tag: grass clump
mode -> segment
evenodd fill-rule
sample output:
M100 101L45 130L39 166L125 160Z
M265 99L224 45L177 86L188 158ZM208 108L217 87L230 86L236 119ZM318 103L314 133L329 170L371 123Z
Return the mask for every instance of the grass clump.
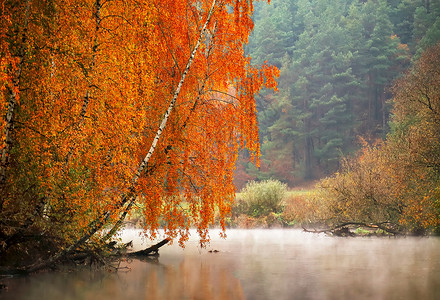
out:
M287 185L277 180L265 180L259 182L253 181L249 182L243 190L241 191L239 205L242 212L250 216L255 217L267 216L271 213L279 213L283 211L284 200L287 193Z

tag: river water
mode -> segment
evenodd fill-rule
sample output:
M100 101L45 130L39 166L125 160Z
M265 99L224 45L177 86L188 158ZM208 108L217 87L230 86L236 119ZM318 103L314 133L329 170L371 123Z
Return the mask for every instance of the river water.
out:
M83 270L79 271L45 273L6 281L8 290L0 292L0 299L157 299L314 299L440 299L440 238L435 237L423 238L408 237L404 238L337 238L319 234L306 233L299 230L270 229L266 230L235 230L227 230L227 239L220 239L216 230L211 232L212 241L206 249L199 248L196 233L182 250L178 245L166 245L160 249L160 257L156 260L141 261L137 259L121 263L119 272ZM135 251L144 248L153 242L141 238L139 230L125 230L121 238L125 241L133 240ZM216 249L220 252L208 252Z

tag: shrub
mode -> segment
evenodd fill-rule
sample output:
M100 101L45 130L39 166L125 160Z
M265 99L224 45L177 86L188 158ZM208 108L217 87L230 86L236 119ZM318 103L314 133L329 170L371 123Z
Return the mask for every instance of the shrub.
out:
M287 185L277 180L265 180L260 182L252 181L247 184L245 188L241 191L240 200L247 204L244 205L247 209L247 214L256 217L265 216L271 213L280 213L283 209L283 203L287 190Z
M297 224L306 222L309 218L311 212L311 203L310 201L311 195L305 194L298 195L290 195L286 198L285 203L285 207L282 216L283 220L290 226Z

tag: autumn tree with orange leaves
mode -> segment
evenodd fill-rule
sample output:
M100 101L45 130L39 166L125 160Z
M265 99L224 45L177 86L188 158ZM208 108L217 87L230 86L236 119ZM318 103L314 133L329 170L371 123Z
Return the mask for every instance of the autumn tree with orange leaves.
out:
M250 58L244 55L243 48L252 29L252 1L226 0L198 1L156 1L87 0L53 1L37 0L15 1L2 0L1 5L0 44L1 128L0 159L0 248L1 264L16 265L26 271L37 270L45 265L34 261L55 262L74 250L95 246L105 242L135 205L140 204L144 209L146 231L154 237L161 221L165 223L165 233L183 244L188 237L190 227L196 227L203 243L209 239L208 226L214 221L214 211L219 211L222 228L234 197L233 172L238 150L246 146L258 164L259 145L254 95L263 87L276 89L277 69L266 65L256 68L250 65ZM103 235L103 228L109 229L111 234ZM33 255L25 255L32 249Z

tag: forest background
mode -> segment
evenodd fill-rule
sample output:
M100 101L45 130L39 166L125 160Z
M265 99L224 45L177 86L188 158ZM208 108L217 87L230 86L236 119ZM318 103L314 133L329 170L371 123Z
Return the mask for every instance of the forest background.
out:
M334 226L345 223L374 224L388 224L391 231L408 230L421 233L438 226L439 214L439 129L439 78L438 47L429 51L420 59L426 49L435 45L440 40L440 1L411 0L337 1L293 0L289 1L273 0L270 5L257 3L254 17L255 25L247 50L256 64L266 60L280 69L279 93L264 92L257 97L261 150L260 168L246 162L247 155L243 151L234 182L242 188L248 180L280 180L292 188L318 182L319 195L294 195L290 197L286 219L295 219L307 224L321 221Z
M258 97L258 115L262 153L261 166L258 170L250 164L246 166L245 174L237 173L237 183L241 188L247 179L278 179L293 186L304 181L318 179L333 173L340 167L340 158L360 148L359 136L371 142L378 138L385 138L390 130L390 119L393 95L391 89L396 78L400 77L428 46L433 46L440 37L440 1L311 1L293 0L287 1L275 0L270 3L256 3L254 17L255 26L247 50L256 64L266 61L280 68L279 93L264 93Z

